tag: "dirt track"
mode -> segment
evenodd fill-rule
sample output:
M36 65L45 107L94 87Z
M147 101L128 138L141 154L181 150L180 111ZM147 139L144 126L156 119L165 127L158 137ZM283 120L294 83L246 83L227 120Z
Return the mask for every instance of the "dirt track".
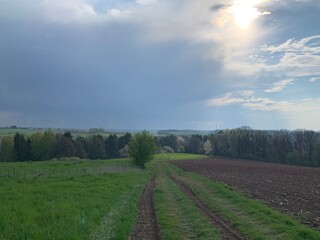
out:
M226 240L242 240L246 239L242 237L232 226L229 222L224 219L211 208L204 203L184 182L175 177L172 177L172 178L188 198L194 203L204 216L206 216L214 226L214 227L219 228L221 237Z
M320 169L314 168L291 166L279 164L257 162L253 161L216 157L211 159L188 161L170 161L172 163L186 171L195 172L215 180L224 182L246 193L249 197L263 200L269 205L281 211L288 212L294 215L302 217L302 223L315 227L320 226Z
M146 186L142 196L141 197L138 206L139 207L138 211L139 211L135 226L134 225L134 230L132 234L129 238L129 239L134 240L160 240L159 229L156 219L156 216L153 201L153 193L155 186L155 182L153 178Z

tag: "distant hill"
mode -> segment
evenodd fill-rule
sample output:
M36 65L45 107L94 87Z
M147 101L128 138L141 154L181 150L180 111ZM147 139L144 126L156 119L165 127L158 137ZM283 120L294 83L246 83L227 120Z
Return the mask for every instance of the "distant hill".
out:
M164 135L168 135L185 136L189 136L198 134L201 135L206 135L213 134L221 130L210 130L212 131L206 130L200 130L186 129L182 130L170 129L168 130L159 130L157 133L157 134L162 136Z
M14 136L18 132L26 136L30 136L35 133L38 132L52 131L56 133L63 133L67 131L71 132L73 136L80 136L87 137L95 134L99 134L105 137L111 134L123 135L128 132L133 133L138 132L138 130L120 129L111 129L97 128L83 129L61 128L45 128L23 127L12 126L10 127L0 127L0 137L9 136ZM168 129L166 130L150 130L150 132L155 135L162 136L172 135L179 136L189 136L198 134L201 135L207 135L215 133L221 130L211 130L213 131L205 130L183 129L182 130L172 129Z

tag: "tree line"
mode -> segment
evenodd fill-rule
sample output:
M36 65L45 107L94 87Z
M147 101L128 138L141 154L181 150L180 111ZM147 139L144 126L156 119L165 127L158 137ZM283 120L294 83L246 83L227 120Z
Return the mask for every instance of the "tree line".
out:
M168 148L174 152L181 152L212 155L223 156L246 159L269 162L282 163L287 164L320 167L320 133L304 129L292 131L284 130L254 130L248 127L242 127L237 129L223 130L206 136L197 135L178 137L172 135L158 138L158 144L164 151Z
M293 131L281 130L277 131L253 130L248 127L242 127L236 129L224 130L208 135L174 136L176 135L158 136L154 137L158 153L170 153L174 152L215 155L271 162L320 167L320 133L307 130L299 130ZM86 138L79 136L74 138L69 131L62 134L49 131L48 132L32 134L30 138L16 132L15 137L5 137L1 139L0 156L0 161L31 161L48 160L53 158L74 157L92 159L103 159L124 157L128 157L128 145L133 136L129 133L119 136L112 134L105 138L98 134Z
M270 162L309 166L320 167L320 133L318 132L307 130L298 130L292 131L282 130L276 131L254 130L247 127L243 127L237 129L221 131L208 137L211 150L210 154L247 159Z
M117 136L116 134L112 134L105 138L98 134L86 138L81 136L74 138L70 132L68 131L63 134L55 133L52 131L40 132L34 134L29 137L25 137L23 134L17 133L12 137L4 137L1 139L0 156L0 161L4 162L15 161L19 162L30 161L36 161L47 160L55 158L72 157L77 157L83 159L103 159L125 157L127 156L127 146L132 136L129 132L122 136Z

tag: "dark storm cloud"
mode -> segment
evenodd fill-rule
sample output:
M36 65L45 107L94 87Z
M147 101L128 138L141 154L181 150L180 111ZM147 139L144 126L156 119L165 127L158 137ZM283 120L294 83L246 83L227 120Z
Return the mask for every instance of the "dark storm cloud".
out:
M196 123L205 128L217 124L221 127L233 127L244 125L259 127L287 128L294 127L315 128L319 115L317 69L309 58L319 62L316 45L304 46L309 37L313 37L312 43L318 41L319 29L319 2L309 0L267 1L260 5L240 5L233 11L218 11L219 9L231 7L234 1L225 2L208 0L200 1L191 0L181 1L150 1L148 5L130 1L75 0L71 1L58 0L52 1L31 0L22 2L18 0L3 0L0 12L0 126L16 124L26 126L64 127L151 128L194 128ZM291 79L297 66L303 65L304 80ZM240 92L251 92L251 100L231 97ZM279 93L268 90L282 82L293 83L283 85ZM299 53L285 54L286 49L290 51L298 46ZM271 103L273 111L258 109L258 105L265 108ZM242 20L249 20L247 28L240 27ZM312 55L303 50L312 46ZM216 104L207 106L209 99ZM279 53L273 49L284 49ZM246 12L255 15L247 17Z
M182 57L191 44L185 42L163 43L156 45L142 44L140 40L141 29L136 26L128 24L102 24L80 27L76 25L44 24L37 22L27 22L1 21L1 28L5 37L0 39L0 70L1 86L6 92L0 96L1 106L1 111L8 111L19 112L24 119L12 119L12 122L24 123L32 125L56 125L70 127L110 126L121 128L140 128L156 126L168 127L172 122L171 118L187 120L191 115L185 111L187 106L192 102L206 99L211 95L214 88L212 83L213 73L219 73L219 65L206 64L198 61L201 56ZM209 84L212 89L202 87Z
M213 6L209 9L212 11L216 11L229 6L231 5L221 4L216 4L212 5Z

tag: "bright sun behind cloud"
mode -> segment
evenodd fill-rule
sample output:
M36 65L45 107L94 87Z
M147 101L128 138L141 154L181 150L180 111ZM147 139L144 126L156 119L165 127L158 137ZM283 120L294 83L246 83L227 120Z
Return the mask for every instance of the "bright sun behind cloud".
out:
M238 27L245 29L247 29L254 20L260 16L270 14L270 12L260 12L257 7L260 3L265 2L265 0L235 0L235 2L230 8L231 13L234 17L235 22Z

